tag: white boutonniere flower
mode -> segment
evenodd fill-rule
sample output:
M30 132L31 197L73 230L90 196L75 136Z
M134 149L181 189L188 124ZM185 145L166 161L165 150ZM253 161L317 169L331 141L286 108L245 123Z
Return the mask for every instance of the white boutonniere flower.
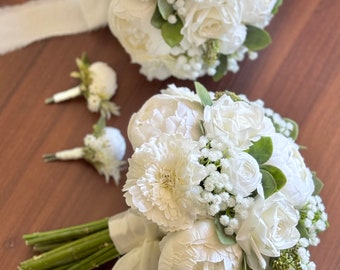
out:
M93 165L97 170L100 175L104 175L107 183L108 183L111 176L114 180L116 185L119 185L120 176L120 172L125 164L122 160L125 154L126 148L126 142L119 129L105 126L105 119L101 117L94 127L94 132L85 136L84 141L84 146L78 147L71 149L59 151L55 153L42 155L45 162L60 160L73 160L84 159Z
M50 97L45 100L45 104L57 103L80 96L86 97L88 109L92 112L100 112L102 116L108 119L113 115L119 115L119 107L114 103L109 100L116 94L117 86L117 77L115 71L110 66L103 62L95 62L91 64L85 54L81 58L76 59L78 70L71 73L71 77L77 78L81 80L80 84L67 90L59 92Z

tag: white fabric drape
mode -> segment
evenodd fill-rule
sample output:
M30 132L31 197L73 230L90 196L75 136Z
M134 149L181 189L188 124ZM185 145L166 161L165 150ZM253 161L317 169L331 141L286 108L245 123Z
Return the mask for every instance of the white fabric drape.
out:
M114 265L113 270L158 270L158 261L160 253L159 241L162 235L162 234L157 225L148 220L137 212L131 209L129 209L110 218L108 224L110 235L113 242L118 252L123 255Z
M57 36L74 34L92 30L107 25L107 16L110 3L110 0L38 0L36 1L30 1L22 4L4 7L0 8L0 54L4 54L27 45L33 42L50 37Z

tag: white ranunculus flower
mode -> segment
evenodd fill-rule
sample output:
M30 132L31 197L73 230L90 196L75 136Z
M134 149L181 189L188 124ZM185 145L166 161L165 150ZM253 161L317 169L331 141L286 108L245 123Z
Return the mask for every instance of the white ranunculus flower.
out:
M242 16L242 20L244 23L256 26L260 28L263 28L268 25L270 21L273 16L272 11L277 1L278 0L241 0L240 2L243 7Z
M149 142L143 144L137 149L129 160L129 170L127 174L127 180L123 189L127 204L133 209L137 209L146 216L146 218L157 224L166 231L174 231L190 228L195 220L197 215L201 214L203 207L200 201L200 196L201 188L199 184L207 175L207 168L198 163L199 151L197 147L198 143L190 139L185 139L181 134L171 135L162 134L161 136L151 138Z
M115 71L109 66L106 63L102 62L96 62L92 64L91 64L89 68L89 70L91 73L91 79L92 79L91 83L89 87L90 94L94 94L99 96L102 100L106 100L111 99L112 96L116 93L117 85L117 77Z
M224 137L228 138L233 142L235 146L243 150L247 149L252 145L251 141L256 141L262 136L267 136L275 132L274 126L273 125L269 118L265 117L263 108L254 103L250 103L242 101L238 101L234 102L229 96L223 95L211 106L205 106L204 111L204 126L207 137L211 138Z
M184 25L181 31L182 33L190 43L195 45L200 46L210 39L215 39L220 40L222 45L221 49L221 53L228 54L232 53L241 46L245 39L246 33L245 26L241 24L241 13L242 9L238 0L232 0L230 1L210 1L186 1L185 6L187 12L184 18Z
M282 134L277 133L272 136L273 146L273 153L270 159L266 163L277 167L285 174L287 181L286 185L280 190L295 207L301 207L306 204L308 200L314 191L314 183L311 172L304 162L304 160L299 151L299 147L293 140L282 135Z
M170 233L165 236L160 243L161 251L158 268L160 270L165 270L170 269L177 270L181 269L192 270L214 269L215 270L233 270L240 269L242 264L242 251L238 245L226 246L222 244L217 238L215 225L213 220L209 219L204 220L197 220L191 229Z
M299 220L299 213L287 199L282 194L277 192L265 200L261 197L257 197L248 217L242 222L236 237L237 242L245 252L248 265L253 269L266 269L267 264L266 257L276 257L280 256L280 251L294 246L300 238L300 234L296 228Z
M224 165L221 170L222 173L226 173L228 175L233 187L231 193L245 197L250 195L253 191L258 189L262 187L261 184L262 175L261 175L257 161L250 155L244 152L239 152L234 156L226 160L229 162L224 162ZM228 164L228 167L224 167ZM262 193L262 191L259 192Z
M186 138L190 138L197 140L202 134L199 124L199 120L202 119L203 112L201 104L197 101L193 101L186 98L178 97L173 95L161 94L157 94L148 99L137 113L134 113L130 119L128 127L128 136L133 148L139 147L141 145L145 142L149 141L151 137L158 136L164 133L167 134L182 134Z

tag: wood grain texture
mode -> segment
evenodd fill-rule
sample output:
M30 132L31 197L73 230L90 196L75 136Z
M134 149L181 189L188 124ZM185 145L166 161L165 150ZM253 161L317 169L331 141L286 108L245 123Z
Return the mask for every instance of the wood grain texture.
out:
M113 101L121 106L121 116L112 118L108 123L120 129L125 137L129 118L149 97L172 82L180 86L193 86L192 82L173 79L162 81L147 81L139 72L139 66L130 63L130 59L107 27L93 32L45 40L0 57L0 261L1 269L15 269L19 262L32 256L32 251L26 247L21 238L23 234L79 224L115 214L127 208L120 189L126 180L124 175L119 187L106 183L87 162L77 161L45 164L42 160L42 154L81 145L84 135L92 131L92 125L97 121L98 115L90 113L86 108L85 101L81 98L55 105L44 105L44 99L54 93L74 86L77 82L68 76L75 67L74 59L86 51L92 61L104 61L113 67L118 75L118 92ZM273 38L272 45L260 53L256 61L243 61L239 74L229 74L217 83L206 77L199 80L211 90L226 89L245 94L252 99L263 99L267 107L271 107L282 115L296 120L300 126L299 144L308 147L303 152L307 165L326 183L321 195L326 206L331 226L327 232L321 235L321 244L310 252L319 269L337 269L340 264L339 244L340 166L340 63L340 22L339 17L340 1L328 0L290 1L286 0L275 18L267 29ZM2 0L0 6L23 2ZM112 264L107 264L99 269L111 269ZM126 158L133 153L129 145Z

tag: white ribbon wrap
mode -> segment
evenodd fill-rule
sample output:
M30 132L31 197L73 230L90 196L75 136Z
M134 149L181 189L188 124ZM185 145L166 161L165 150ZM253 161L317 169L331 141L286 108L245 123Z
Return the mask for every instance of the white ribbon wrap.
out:
M108 224L111 238L118 252L125 255L118 260L113 268L115 270L157 270L160 253L159 241L162 235L157 225L148 220L143 216L138 214L135 210L129 209L110 218Z
M4 54L11 51L22 47L39 40L55 36L67 35L79 33L92 30L107 25L108 10L111 0L38 0L36 1L30 1L23 4L4 7L0 9L0 54Z

